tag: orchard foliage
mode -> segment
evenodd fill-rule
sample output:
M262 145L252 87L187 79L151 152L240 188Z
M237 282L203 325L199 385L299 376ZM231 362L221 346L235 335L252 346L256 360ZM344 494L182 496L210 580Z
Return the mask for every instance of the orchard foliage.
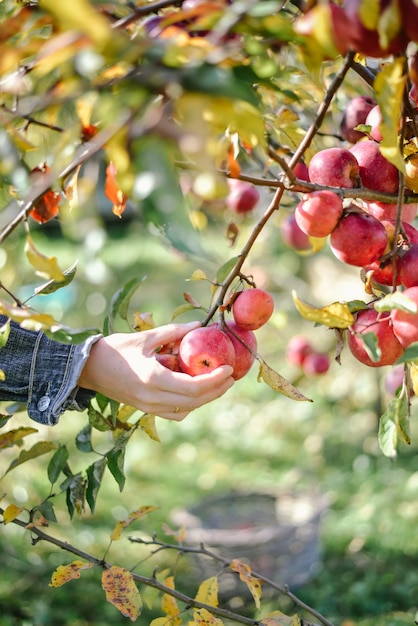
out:
M331 251L341 262L359 267L359 279L364 285L364 300L310 304L294 295L295 308L304 319L335 330L335 358L343 364L346 345L365 366L404 364L404 378L381 420L379 439L384 455L395 456L399 440L409 442L410 397L418 392L418 301L403 291L418 288L415 260L418 232L413 225L418 199L418 52L418 3L414 0L349 0L340 3L267 0L158 0L146 2L75 0L70 2L4 0L0 4L0 204L3 210L0 243L20 228L25 239L24 253L39 284L33 293L47 295L67 287L76 275L76 264L67 268L37 247L36 230L52 220L77 220L94 190L100 187L122 221L128 205L151 223L168 244L188 255L199 249L199 235L211 220L220 220L231 248L237 245L243 219L254 225L241 249L225 259L214 276L198 266L189 280L207 283L207 302L200 304L188 292L172 319L194 310L205 326L214 323L228 329L242 290L258 288L245 268L255 242L264 228L277 228L276 216L283 213L283 235L296 254L323 254L329 241ZM49 455L47 474L52 494L29 511L29 521L22 522L23 511L11 502L2 512L4 522L27 526L35 536L64 547L41 529L45 523L56 521L52 492L65 492L69 514L81 513L87 504L93 514L101 483L107 468L122 491L125 482L124 459L127 443L139 429L158 441L154 418L99 396L89 409L88 422L77 437L76 446L82 452L94 452L94 438L99 432L112 435L109 450L83 471L73 473L67 446L43 441L22 450L5 472L42 455ZM218 605L216 579L206 581L193 600L175 591L173 578L144 580L121 567L68 547L79 559L55 571L50 585L57 586L79 576L91 564L102 568L105 597L133 621L140 615L142 605L136 582L153 585L164 594L162 624L219 624L226 614ZM31 307L31 297L22 303L14 294L14 284L1 284L0 313L28 328L42 330L58 341L79 342L97 329L71 329ZM130 300L143 281L142 277L123 285L112 300L103 331L111 333L120 319L135 333L152 327L153 321L139 312L130 317ZM251 353L259 361L259 379L292 400L308 400L257 354ZM328 370L328 359L300 341L296 361L314 375ZM259 609L262 594L259 578L237 561L227 564L247 583ZM0 449L20 446L36 429L19 428L0 435ZM345 82L351 74L361 78L364 89L355 105L345 91ZM275 612L257 624L302 624L297 616L289 617ZM338 128L330 128L327 115L337 103L347 110ZM130 516L123 528L152 509L145 506ZM8 323L0 331L1 346L7 341ZM123 527L113 531L111 541L118 540ZM324 625L330 622L312 612ZM4 426L12 415L1 416ZM234 620L253 623L237 615Z

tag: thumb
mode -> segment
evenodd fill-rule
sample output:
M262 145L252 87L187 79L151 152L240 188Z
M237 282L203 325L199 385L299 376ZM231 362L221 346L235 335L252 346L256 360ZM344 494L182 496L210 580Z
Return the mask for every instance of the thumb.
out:
M144 345L146 351L152 352L162 345L168 344L180 339L185 335L192 330L200 327L201 323L198 321L194 321L186 324L169 324L147 331L147 339Z

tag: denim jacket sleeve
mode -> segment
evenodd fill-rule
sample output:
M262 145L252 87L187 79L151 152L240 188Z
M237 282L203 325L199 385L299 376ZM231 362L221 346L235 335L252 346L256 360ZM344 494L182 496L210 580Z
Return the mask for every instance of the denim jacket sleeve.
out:
M26 403L29 417L40 423L53 426L57 423L61 414L68 409L83 410L95 393L78 387L77 383L83 367L89 355L91 347L102 335L95 335L90 337L80 345L71 345L59 343L48 338L44 333L27 330L12 322L9 337L5 346L0 349L0 369L3 373L0 382L0 400L22 402ZM6 319L0 315L0 324L5 323Z

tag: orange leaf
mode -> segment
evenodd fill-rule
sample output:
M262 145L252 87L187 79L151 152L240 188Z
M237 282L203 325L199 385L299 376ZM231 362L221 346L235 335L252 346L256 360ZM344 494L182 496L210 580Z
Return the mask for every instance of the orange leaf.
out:
M135 621L141 613L142 605L142 601L138 589L135 584L132 573L121 567L115 565L104 571L102 577L102 586L106 594L106 600L118 609L124 617L129 617L131 621Z
M246 584L253 597L257 608L260 609L260 602L262 587L262 581L251 574L251 568L246 564L241 561L234 559L230 564L231 569L239 574L240 580Z
M233 178L238 178L241 172L241 168L238 162L235 157L235 150L232 144L231 144L228 149L228 167L230 175Z
M59 203L61 199L61 195L49 188L40 198L33 203L33 207L30 211L29 214L33 219L39 223L45 223L57 216L59 212ZM42 178L42 176L49 173L51 169L45 164L35 167L30 174L31 180L35 182Z
M105 192L106 197L114 204L112 210L114 214L120 217L125 210L127 201L127 197L122 191L119 187L116 181L116 168L113 162L110 162L106 169Z
M65 566L58 566L54 572L53 572L49 586L54 587L58 587L74 579L80 578L80 574L81 570L86 569L93 567L93 563L88 563L80 560L76 560Z

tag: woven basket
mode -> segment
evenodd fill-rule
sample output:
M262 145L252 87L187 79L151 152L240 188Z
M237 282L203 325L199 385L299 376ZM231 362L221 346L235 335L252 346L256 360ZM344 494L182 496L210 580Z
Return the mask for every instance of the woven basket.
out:
M319 528L321 515L327 506L324 498L317 495L280 493L276 494L261 492L248 493L235 491L208 499L190 509L172 512L173 522L186 529L185 545L197 547L202 544L227 559L239 559L249 564L252 571L280 584L295 588L302 586L313 576L320 562ZM219 572L222 568L219 563L199 554L195 559L195 565L202 579ZM232 597L243 589L236 575L230 575L226 591L223 584L223 592Z

